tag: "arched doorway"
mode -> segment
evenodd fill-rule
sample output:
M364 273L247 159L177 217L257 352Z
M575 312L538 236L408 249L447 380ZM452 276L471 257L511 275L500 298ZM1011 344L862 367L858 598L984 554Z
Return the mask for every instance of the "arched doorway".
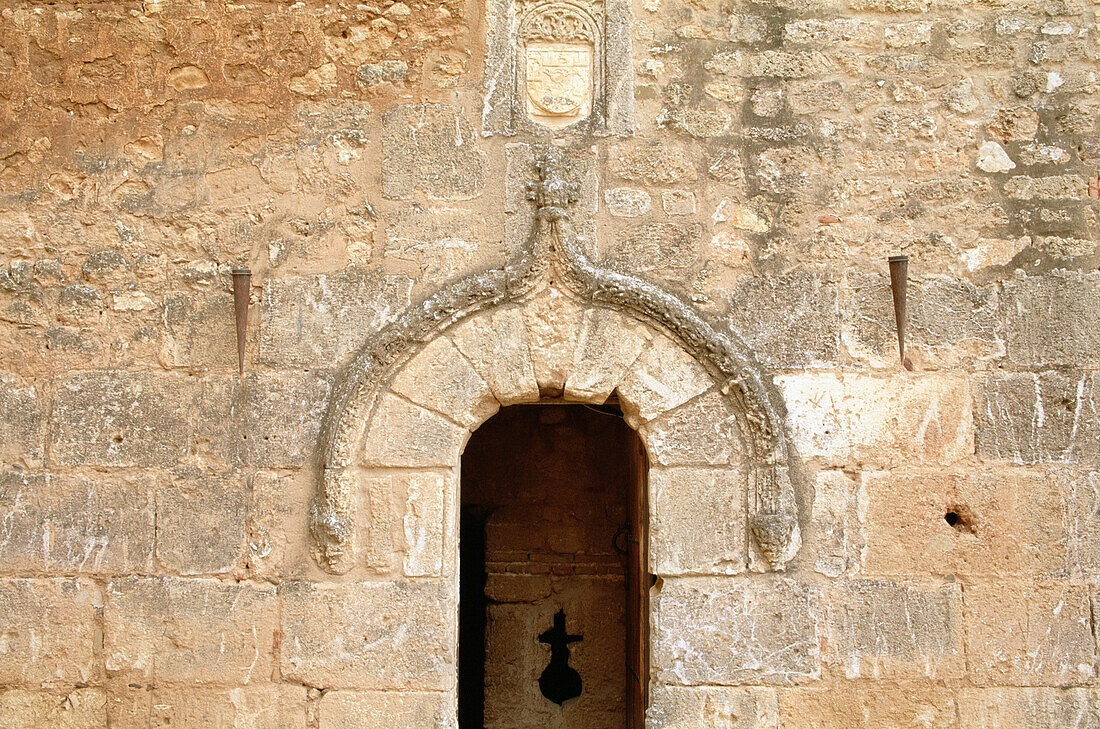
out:
M644 448L637 434L626 424L614 396L601 406L556 404L520 405L504 408L473 433L462 457L461 492L458 705L459 729L531 728L639 729L643 726L648 658L648 598L646 472Z
M580 191L565 175L560 150L548 149L533 165L538 178L527 191L537 207L531 238L504 267L474 274L416 304L368 340L338 379L322 432L317 487L309 518L313 554L334 616L309 621L314 634L287 675L321 677L331 685L404 692L434 717L415 726L452 726L457 714L460 472L463 450L472 433L502 407L555 401L597 407L616 394L626 422L640 435L648 461L648 544L650 568L663 586L640 623L651 630L649 714L662 717L683 689L739 683L744 675L806 675L817 644L800 640L788 666L762 666L753 643L743 655L728 655L730 646L699 626L698 612L714 596L728 601L744 592L743 573L784 571L800 549L804 499L795 488L796 456L786 437L782 404L772 384L734 333L709 321L688 302L641 279L603 268L586 257L567 213ZM564 620L540 629L568 645L572 627ZM798 585L775 579L776 589L789 591ZM742 610L757 610L755 599Z

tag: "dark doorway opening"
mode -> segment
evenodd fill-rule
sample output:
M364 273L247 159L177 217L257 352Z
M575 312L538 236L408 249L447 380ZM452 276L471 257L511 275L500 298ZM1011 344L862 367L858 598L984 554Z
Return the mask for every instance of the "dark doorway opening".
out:
M458 713L460 729L641 729L644 723L648 658L648 609L646 463L641 440L625 422L614 398L604 405L541 404L505 407L473 434L462 458L461 493Z

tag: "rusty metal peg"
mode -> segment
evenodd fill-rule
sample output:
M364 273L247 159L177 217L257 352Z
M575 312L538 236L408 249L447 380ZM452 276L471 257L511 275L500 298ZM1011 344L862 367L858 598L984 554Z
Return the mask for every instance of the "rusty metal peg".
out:
M907 286L908 256L902 255L895 255L888 258L899 349L899 356L902 366L907 370L913 371L912 365L905 355L905 351L907 320Z
M239 370L239 374L243 377L245 356L247 341L248 312L250 297L251 278L252 272L248 269L238 268L231 271L233 286Z

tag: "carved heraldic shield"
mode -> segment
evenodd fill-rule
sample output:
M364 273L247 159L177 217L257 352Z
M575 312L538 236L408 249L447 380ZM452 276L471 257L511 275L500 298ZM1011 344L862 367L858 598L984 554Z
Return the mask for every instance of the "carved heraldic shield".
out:
M564 127L586 118L591 114L594 89L594 59L597 34L593 19L575 7L564 4L548 4L537 9L524 20L520 31L523 41L527 112L534 121L549 127Z

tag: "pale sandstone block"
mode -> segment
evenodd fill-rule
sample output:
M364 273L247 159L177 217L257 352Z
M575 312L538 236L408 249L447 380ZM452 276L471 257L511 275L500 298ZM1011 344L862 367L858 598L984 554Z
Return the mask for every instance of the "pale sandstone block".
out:
M320 585L304 582L291 582L279 588L283 597L281 667L284 678L317 686L340 688L419 691L451 688L455 660L453 624L456 607L451 588L444 582L349 583L337 585Z
M1031 688L998 687L988 688L962 689L958 700L963 729L1062 729L1100 729L1100 688L1053 688L1041 687Z
M1093 579L1100 577L1100 471L1078 472L1052 471L1047 474L1061 489L1066 505L1067 539L1067 560L1071 574Z
M657 335L636 361L618 387L623 409L630 424L634 427L680 405L714 386L714 381L698 362L678 344L666 336Z
M389 477L393 487L404 492L404 513L402 522L404 539L404 574L409 577L442 576L444 566L444 544L455 497L454 477L448 473L412 473Z
M814 481L814 498L812 507L811 526L806 537L809 547L815 555L815 570L829 577L838 577L843 574L859 571L864 539L861 529L859 514L859 482L840 471L825 471L816 475Z
M274 587L249 583L225 583L210 579L163 578L119 578L109 582L104 617L104 653L108 672L131 682L183 682L195 684L242 684L265 680L271 676L274 634L277 627L278 609Z
M1091 627L1091 605L1087 589L1080 586L1000 581L968 585L964 592L967 654L972 680L984 684L1048 686L1065 686L1090 682L1096 677L1096 646Z
M106 574L152 570L153 559L156 478L145 475L97 475L95 479L9 471L0 474L0 570L13 573L46 572L71 572L89 574Z
M307 687L286 684L256 684L240 687L222 687L212 688L181 686L154 686L112 685L108 710L110 729L148 729L152 727L170 727L174 729L307 729Z
M893 683L865 682L861 684L843 684L818 688L804 688L782 689L778 691L780 729L869 729L873 728L908 729L960 729L967 725L959 723L955 694L951 689L924 683Z
M1001 459L1019 463L1094 463L1100 460L1100 378L1096 373L1048 370L1040 373L994 371L975 380L975 409L977 452L984 460Z
M443 414L468 428L475 428L490 417L500 408L489 387L473 367L447 338L437 338L430 343L400 370L392 382L390 389L417 404Z
M248 574L255 579L275 579L313 568L314 564L308 553L310 545L302 526L309 523L310 506L315 493L316 483L314 474L308 470L286 475L264 470L252 474L248 481L246 534L247 538L246 551Z
M160 564L182 575L211 574L228 572L234 568L243 554L246 538L247 494L243 478L238 473L209 477L193 473L175 474L171 484L161 488L157 495L157 557Z
M943 679L960 678L965 675L962 610L962 586L956 582L924 587L869 580L857 580L830 591L827 623L831 652L836 651L829 662L837 665L848 679L915 678Z
M81 579L8 579L0 580L0 685L29 685L86 683L98 677L94 649L96 610L102 606L102 597L95 584Z
M888 575L1034 576L1053 575L1065 568L1067 535L1065 530L1062 498L1057 484L1043 474L1014 470L965 473L921 472L868 472L863 474L861 521L867 542L863 554L865 574ZM950 512L957 516L954 526L945 518Z
M365 337L393 321L410 304L412 281L408 276L379 276L376 270L351 267L335 273L305 276L279 276L265 282L261 307L259 340L260 358L266 366L280 368L327 368L346 363L362 345ZM232 305L231 297L225 297L228 307Z
M188 422L195 404L196 380L153 373L108 371L104 372L77 372L56 381L51 419L52 428L51 461L56 464L129 467L174 465L186 452L189 436Z
M744 571L746 563L745 473L739 468L676 467L650 469L649 482L653 517L650 527L651 570L660 575L705 574L736 574Z
M585 311L581 321L578 342L565 384L565 397L571 400L601 403L605 401L632 366L653 335L649 328L623 315L609 309L591 308Z
M582 308L557 288L551 287L538 295L522 309L528 330L528 339L535 378L541 394L552 397L559 397L564 393L566 380L569 376L577 347L582 314Z
M200 453L212 460L219 459L228 466L243 465L273 468L297 468L312 457L318 445L318 436L328 403L331 386L326 377L315 373L280 372L268 374L248 374L243 381L236 375L207 377L203 380L194 425Z
M536 402L539 398L539 392L530 352L527 329L522 311L518 309L505 309L477 316L461 324L449 335L455 346L472 364L491 389L502 406L524 402Z
M46 430L45 405L40 386L27 382L12 374L0 372L0 462L9 463L25 462L33 466L42 462Z
M745 456L741 440L741 432L734 412L724 397L715 390L645 424L640 430L653 463L667 466L690 465L739 465Z
M689 685L705 684L728 685L763 682L785 684L816 678L819 674L819 609L817 588L790 579L698 578L668 578L653 602L652 662L657 680L670 684Z
M107 729L106 695L102 688L79 688L67 693L55 693L17 689L0 692L0 725L7 729Z
M413 199L420 195L442 200L463 200L475 198L481 193L487 161L484 153L475 146L476 136L465 116L451 105L425 103L397 105L382 115L382 152L385 162L381 165L383 194L385 198L400 200Z
M413 404L393 394L386 394L380 400L372 418L364 442L362 460L365 465L407 467L451 466L457 462L468 433L466 429L435 413Z
M454 716L456 700L450 693L435 692L344 691L329 691L322 697L319 708L320 729L340 729L384 727L388 729L420 729L430 727L442 729L453 729L456 725Z
M668 686L657 683L652 685L646 724L647 729L687 729L695 727L720 727L724 729L775 729L778 721L778 708L775 690L768 688L736 688Z
M404 502L404 490L396 484L393 476L374 475L361 471L346 471L340 477L353 481L352 492L357 500L356 524L360 558L367 568L374 572L385 573L398 570L399 548L402 539Z
M1085 273L1057 270L1042 276L1020 276L1004 284L1004 302L1008 358L1023 368L1049 367L1060 365L1096 369L1100 364L1100 323L1096 314L1100 301L1100 272ZM1085 192L1085 185L1075 178L1071 187L1075 192Z
M951 463L973 454L973 412L968 381L950 376L929 376L883 379L864 376L820 373L781 376L776 378L787 408L787 423L794 446L802 457L820 458L830 463L843 464L852 461L874 463L914 462Z

